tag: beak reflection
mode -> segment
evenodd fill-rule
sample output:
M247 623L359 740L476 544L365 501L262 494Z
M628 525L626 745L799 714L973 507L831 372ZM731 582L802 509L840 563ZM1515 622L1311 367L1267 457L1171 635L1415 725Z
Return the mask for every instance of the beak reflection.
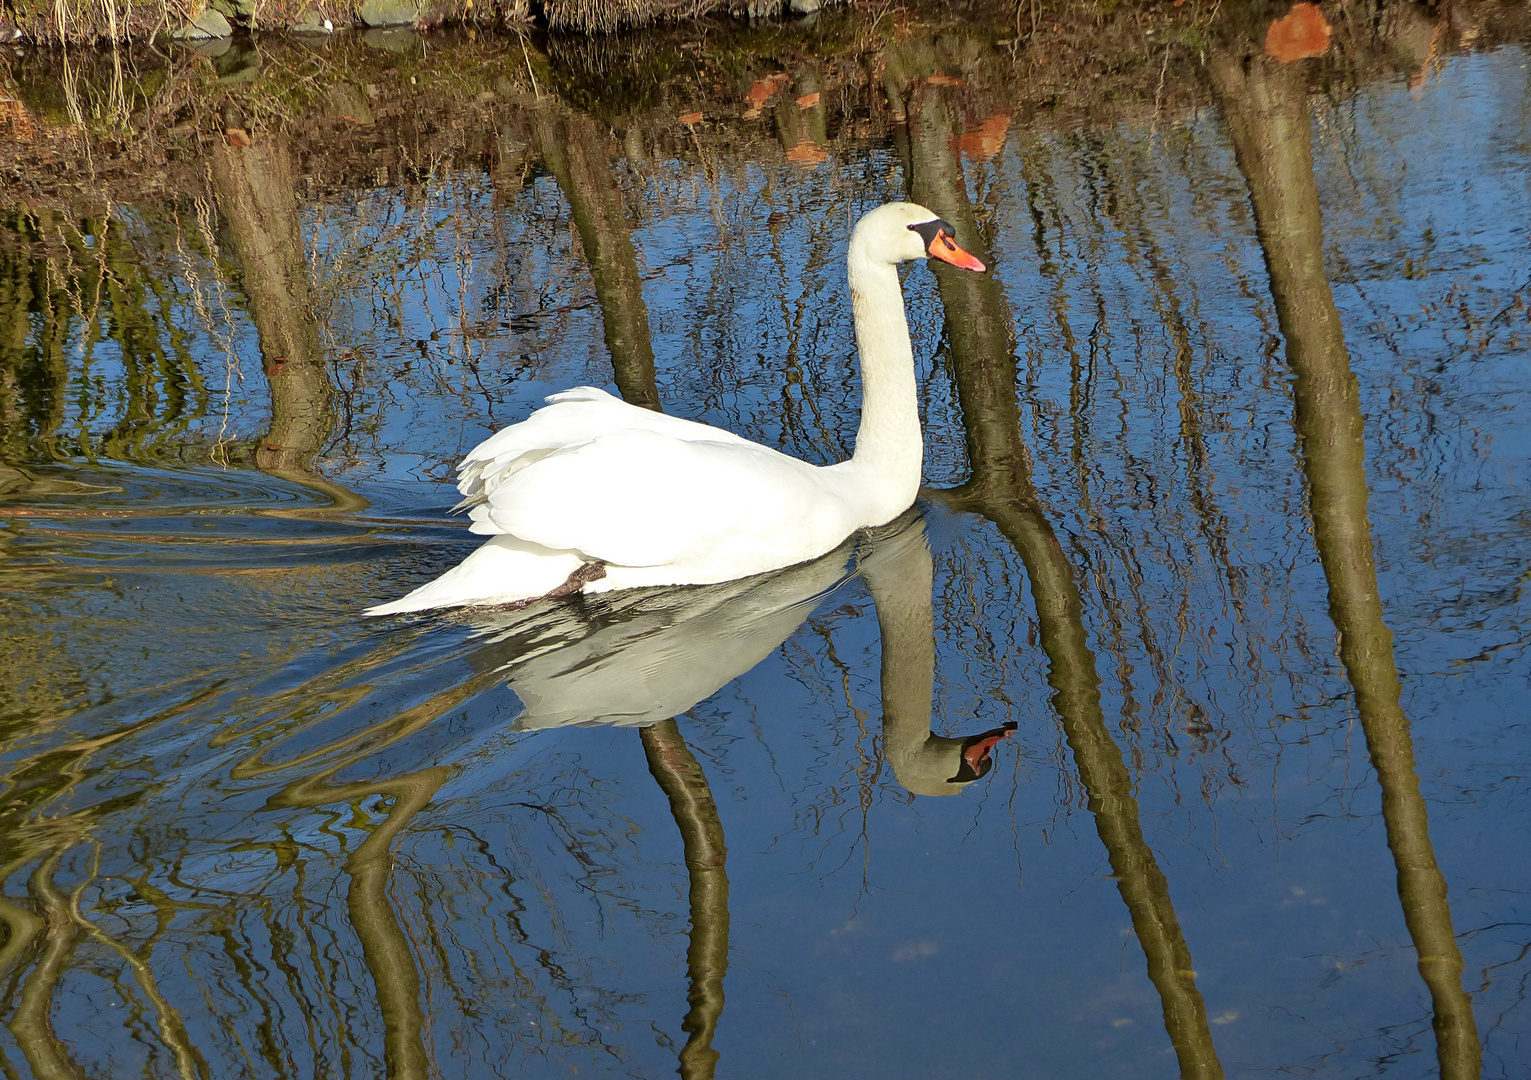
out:
M985 776L994 764L990 752L1002 741L1009 738L1017 728L1017 722L1008 722L1002 726L967 738L962 741L958 774L949 779L947 783L966 783Z

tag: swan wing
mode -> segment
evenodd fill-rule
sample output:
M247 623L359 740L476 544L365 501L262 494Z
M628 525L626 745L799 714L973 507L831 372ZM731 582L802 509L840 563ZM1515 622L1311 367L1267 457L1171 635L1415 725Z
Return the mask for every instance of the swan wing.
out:
M598 437L624 431L648 431L661 433L682 441L706 441L749 445L747 441L727 431L634 406L598 388L586 386L557 393L546 398L547 405L531 414L526 420L504 428L472 449L459 465L459 491L464 497L458 508L473 506L485 501L496 485L505 481L515 473L559 450L584 445Z
M515 469L501 471L484 489L481 503L471 510L475 534L507 534L554 550L579 552L590 559L622 566L649 567L700 560L752 574L763 556L781 566L822 554L855 528L845 519L844 500L831 490L833 479L823 470L746 440L696 441L655 430L633 429L601 435L579 444L551 450Z

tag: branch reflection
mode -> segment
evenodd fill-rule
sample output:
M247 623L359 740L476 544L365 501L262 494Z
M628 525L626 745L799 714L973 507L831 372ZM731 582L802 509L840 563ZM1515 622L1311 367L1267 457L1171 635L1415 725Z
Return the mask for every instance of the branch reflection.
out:
M19 1002L8 1024L37 1080L83 1080L85 1073L74 1064L61 1040L55 1035L50 1019L56 987L68 966L80 936L80 929L72 915L68 898L61 894L51 879L58 859L56 854L45 858L32 873L27 889L37 909L36 914L8 901L0 901L0 917L11 932L6 951L35 945L35 963L22 982Z

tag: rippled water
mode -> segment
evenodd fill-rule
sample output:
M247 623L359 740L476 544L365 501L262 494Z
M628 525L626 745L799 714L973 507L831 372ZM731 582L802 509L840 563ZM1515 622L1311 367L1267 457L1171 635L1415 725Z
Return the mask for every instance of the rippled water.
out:
M301 185L279 138L206 151L213 201L122 206L84 228L13 208L0 265L5 458L28 471L0 476L0 718L4 724L4 1057L8 1075L78 1076L741 1076L954 1077L1479 1076L1521 1077L1530 1066L1527 699L1528 439L1516 413L1531 386L1531 92L1522 48L1442 59L1423 84L1384 80L1313 95L1288 67L1208 62L1212 108L1079 130L979 108L939 81L910 97L906 136L837 141L784 129L774 152L710 148L699 161L566 110L516 114L497 163L329 195ZM605 596L536 611L364 620L358 612L435 576L473 548L448 479L463 452L561 387L594 382L822 463L849 453L859 399L842 259L850 225L866 208L910 196L940 211L995 268L986 279L913 268L905 280L926 425L926 494L908 517L807 566L720 587ZM1005 729L987 776L953 783L965 745Z

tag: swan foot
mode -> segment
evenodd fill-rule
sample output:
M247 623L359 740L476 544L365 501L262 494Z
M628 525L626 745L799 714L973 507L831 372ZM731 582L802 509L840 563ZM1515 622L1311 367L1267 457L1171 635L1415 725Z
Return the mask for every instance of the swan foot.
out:
M564 582L546 594L540 599L555 599L567 596L580 591L586 584L607 577L606 565L597 561L583 564L571 573Z
M579 592L585 584L604 578L606 574L606 564L596 562L583 564L570 573L563 583L545 593L518 600L489 605L501 612L518 612L543 602L560 600ZM465 605L457 608L454 614L470 621L478 617L483 607Z

